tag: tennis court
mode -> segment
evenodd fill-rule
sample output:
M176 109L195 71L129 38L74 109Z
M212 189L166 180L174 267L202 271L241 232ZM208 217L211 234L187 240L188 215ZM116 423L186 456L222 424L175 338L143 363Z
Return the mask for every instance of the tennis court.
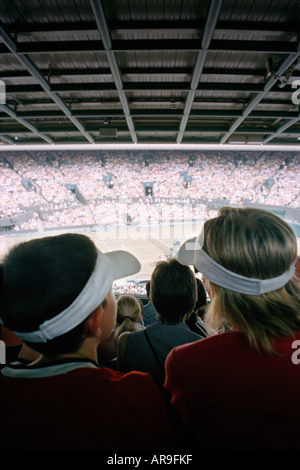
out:
M61 230L38 232L34 234L18 235L0 235L0 254L1 259L11 247L21 242L36 238L62 233L71 232L82 233L90 237L101 251L105 252L122 249L130 252L138 258L142 266L140 272L134 277L139 279L146 278L150 278L156 262L171 255L175 255L179 247L186 239L198 234L201 230L202 224L191 224L187 225L164 225L153 227L149 226L145 227L129 227L117 229L92 231L90 232L82 230Z
M68 230L63 229L52 231L37 232L36 234L20 235L0 235L0 258L13 246L21 242L36 238L62 233L71 232L82 233L90 237L101 251L105 252L122 249L130 252L138 258L141 264L141 271L130 279L143 279L150 278L155 265L159 260L166 259L171 255L175 256L179 247L186 239L199 234L203 223L199 223L182 225L169 225L138 227L131 226L119 229L88 231L76 229ZM298 253L300 253L300 239L297 239L298 245Z

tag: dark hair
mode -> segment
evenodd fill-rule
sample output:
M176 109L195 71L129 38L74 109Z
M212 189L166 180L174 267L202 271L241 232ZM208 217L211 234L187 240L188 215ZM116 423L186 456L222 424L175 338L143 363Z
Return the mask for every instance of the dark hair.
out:
M207 306L207 298L205 289L201 280L197 278L196 277L197 289L197 299L195 307L195 311Z
M173 258L167 261L162 261L157 264L152 274L150 291L152 302L160 320L172 324L176 324L181 321L186 314L190 314L193 310L195 306L197 297L196 282L196 278L190 268L179 263L177 259Z
M150 281L147 281L146 284L146 291L147 297L149 300L150 292Z
M3 264L3 312L1 312L2 320L6 327L14 331L28 332L37 330L40 324L58 314L68 307L79 294L88 280L94 268L97 256L96 248L92 240L86 236L78 234L63 234L63 235L40 238L19 244L11 250L5 258ZM85 336L85 320L69 332L46 343L34 343L26 342L30 347L42 353L53 354L70 353L79 348Z

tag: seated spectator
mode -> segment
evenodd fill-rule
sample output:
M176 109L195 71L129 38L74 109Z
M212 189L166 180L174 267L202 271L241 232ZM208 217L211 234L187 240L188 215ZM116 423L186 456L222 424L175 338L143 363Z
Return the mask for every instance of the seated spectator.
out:
M248 208L242 209L222 208L216 218L206 221L204 225L204 243L200 243L201 237L188 240L181 248L178 255L181 263L188 265L194 263L197 269L204 274L210 285L211 300L206 317L217 331L221 327L224 319L231 323L232 331L215 335L195 343L174 348L166 358L166 375L165 388L171 394L173 406L181 415L187 427L198 442L200 449L300 449L300 409L299 405L300 387L299 367L292 360L292 355L300 340L300 297L294 274L297 251L297 243L294 233L289 225L271 212ZM205 407L199 407L199 403L205 403Z
M142 305L141 301L132 295L121 295L117 300L117 327L115 331L116 336L119 337L122 333L126 331L131 332L143 329L143 327L140 322L143 322L142 315Z
M200 340L202 336L191 331L184 321L194 309L197 297L196 282L194 274L190 268L182 265L174 258L167 261L159 262L152 273L150 289L150 296L157 314L157 321L147 326L144 330L131 333L124 333L119 337L117 359L118 357L118 369L122 371L138 370L150 373L159 386L163 386L165 359L170 350L177 345L194 342Z
M138 225L152 225L188 221L212 217L215 210L210 207L211 203L243 206L249 203L264 204L299 208L300 201L299 184L300 158L298 154L283 152L243 152L243 156L236 152L202 152L195 156L192 172L192 180L188 187L184 187L182 174L189 171L189 160L185 152L176 151L172 156L155 151L155 153L147 151L149 158L149 166L143 165L143 151L139 158L130 151L110 152L104 165L94 152L62 152L59 156L53 153L51 158L44 152L14 152L2 153L0 160L0 188L1 196L0 217L13 218L16 222L8 227L13 232L28 230L36 232L48 228L86 225L104 229L125 227L129 222L123 211L119 210L119 198L128 200L131 223ZM153 183L154 197L145 196L143 181L148 181L150 171ZM115 186L109 189L104 179L110 174ZM72 181L76 187L76 191L70 188L66 181ZM133 180L140 181L135 185L131 185ZM197 205L200 199L202 208Z
M141 303L137 298L132 295L121 295L117 300L117 316L115 329L108 339L100 344L98 348L98 360L100 365L104 365L115 368L116 367L117 347L118 337L124 332L132 332L144 329L142 315L142 310Z
M119 449L154 449L162 447L169 447L171 434L165 400L149 374L138 372L123 374L118 371L98 367L97 346L111 335L116 319L116 301L111 289L114 280L139 272L140 264L134 256L122 250L104 254L99 251L89 237L73 233L42 238L19 244L8 253L1 266L2 276L2 292L1 321L9 329L29 347L41 354L38 360L28 365L10 364L1 370L1 401L2 449L51 450L66 450L101 449L115 451Z
M186 323L190 329L190 330L203 336L207 336L207 331L203 320L207 306L207 301L206 292L204 287L200 279L196 278L197 286L197 299L196 304L194 310L190 316L186 319Z
M154 307L150 298L150 282L149 280L146 284L146 293L148 300L148 302L144 305L143 318L143 322L145 326L149 325L153 323L157 320L156 312Z

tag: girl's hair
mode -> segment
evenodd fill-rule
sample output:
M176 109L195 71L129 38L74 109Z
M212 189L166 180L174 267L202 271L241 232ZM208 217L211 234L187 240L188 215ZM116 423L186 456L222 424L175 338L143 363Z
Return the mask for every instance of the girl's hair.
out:
M286 272L295 261L297 254L297 244L295 235L289 225L284 221L270 212L258 209L246 208L241 209L225 207L219 211L219 216L204 223L204 240L203 249L215 261L231 271L251 278L266 279L276 277ZM226 321L233 327L244 333L253 347L260 352L275 354L274 340L292 335L300 329L300 293L293 278L283 287L274 291L256 296L237 293L223 288L211 283L211 302L207 312L206 319L214 329L221 331Z
M173 258L167 261L162 261L157 264L152 274L150 288L150 296L158 317L161 321L171 324L176 324L183 320L183 316L191 314L195 306L197 298L197 287L195 275L190 268L179 263L177 259Z
M114 336L117 340L121 333L125 332L131 332L143 329L142 313L142 309L140 301L132 295L121 295L117 300L117 316L116 327L114 332Z
M86 236L78 234L64 234L57 236L45 237L20 244L13 248L4 259L3 266L3 302L1 315L5 325L13 331L28 332L37 330L44 321L52 318L68 307L80 293L87 282L95 266L97 255L97 251L93 242ZM35 343L25 342L28 346L37 351L47 355L53 355L74 352L80 347L85 337L85 320L69 332L51 340L46 343Z

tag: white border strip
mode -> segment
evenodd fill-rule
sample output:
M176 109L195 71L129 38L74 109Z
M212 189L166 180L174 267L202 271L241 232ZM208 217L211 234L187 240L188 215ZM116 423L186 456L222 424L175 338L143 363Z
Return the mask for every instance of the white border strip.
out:
M8 145L4 144L0 145L0 151L47 151L54 150L52 151L63 150L67 151L74 150L103 150L136 150L134 151L149 150L188 150L192 151L194 150L203 151L207 150L230 151L275 151L279 152L286 151L291 151L300 152L300 145L280 145L246 144L248 145L236 144L158 144L147 144L149 143L141 144L126 144L115 143L111 144L29 144L20 144Z

